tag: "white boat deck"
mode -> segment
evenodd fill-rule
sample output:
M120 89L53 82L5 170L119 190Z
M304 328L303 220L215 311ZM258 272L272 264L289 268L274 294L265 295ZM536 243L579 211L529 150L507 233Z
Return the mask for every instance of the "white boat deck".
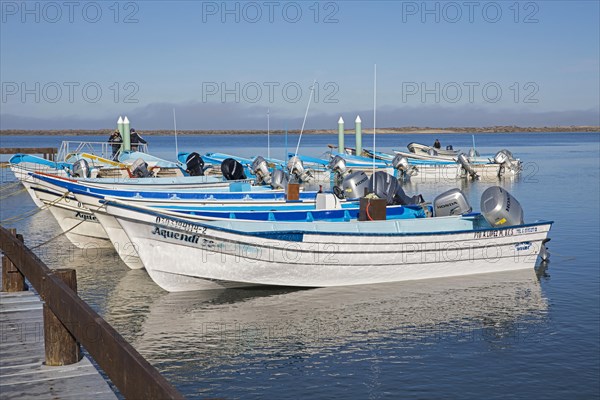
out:
M11 293L0 293L0 399L118 399L115 394L90 360L85 355L79 363L65 366L46 366L44 362L45 358L42 301L36 294L30 291Z

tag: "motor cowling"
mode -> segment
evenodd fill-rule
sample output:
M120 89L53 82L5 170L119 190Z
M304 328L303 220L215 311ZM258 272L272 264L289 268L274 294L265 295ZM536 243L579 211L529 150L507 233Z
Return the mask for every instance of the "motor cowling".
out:
M246 174L245 176L243 165L236 160L232 158L226 158L221 164L221 171L226 180L238 180L247 179Z
M91 173L90 168L88 162L84 159L80 159L73 163L72 170L72 175L75 177L85 178L89 178Z
M514 158L512 154L509 150L505 149L501 150L497 153L496 154L494 158L494 162L498 164L504 164L514 160Z
M287 165L287 169L291 175L295 176L299 181L306 182L311 182L314 178L311 170L305 170L303 163L298 156L292 156L288 161Z
M457 188L451 189L437 196L433 202L433 206L434 216L439 217L445 216L460 215L466 214L471 212L472 208L463 192L460 189Z
M369 180L369 191L378 197L386 200L388 205L407 205L420 204L424 202L422 195L416 195L411 197L406 195L397 179L393 176L383 171L378 171L373 174Z
M524 212L519 202L506 190L498 186L493 186L484 191L481 198L481 212L485 219L494 227L499 227L520 225L524 223Z
M464 170L474 179L478 178L478 174L475 171L472 166L469 162L467 158L464 154L460 154L457 159L457 160Z
M327 166L327 168L334 172L337 175L343 178L349 175L350 171L347 167L346 162L344 158L338 155L337 155L331 159Z
M194 153L190 153L186 159L186 172L188 172L190 176L204 176L204 161L201 157L197 152L192 152Z
M472 147L469 151L468 156L470 158L474 158L479 156L480 155L478 151L477 151L473 148Z
M152 173L148 170L148 164L141 158L139 158L133 162L130 168L132 172L132 175L137 178L144 178L151 177Z
M257 156L253 161L251 165L251 169L253 173L257 176L258 183L264 182L266 184L270 184L272 179L266 160L261 156Z
M358 171L349 175L343 180L342 185L342 192L345 198L354 199L362 197L365 193L365 189L369 190L369 178L364 171Z
M272 178L270 183L274 190L275 189L285 189L287 186L289 180L285 172L281 170L275 170L274 172L273 170Z
M392 161L392 165L394 169L398 171L402 175L409 176L413 176L417 171L415 167L411 167L409 162L407 158L401 154L397 154Z
M427 153L429 154L427 155L433 156L437 156L438 154L438 152L432 148L430 148Z
M451 151L453 150L453 146L451 145L447 145L446 148L446 150Z

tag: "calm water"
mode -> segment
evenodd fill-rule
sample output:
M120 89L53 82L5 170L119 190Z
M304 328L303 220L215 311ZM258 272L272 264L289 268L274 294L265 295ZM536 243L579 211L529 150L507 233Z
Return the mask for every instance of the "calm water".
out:
M177 294L162 291L141 271L130 271L112 251L74 250L63 236L35 251L50 265L76 267L80 295L189 398L219 397L236 398L410 398L502 398L587 399L600 397L600 253L600 159L599 134L479 134L476 145L483 154L507 148L525 162L525 172L519 179L495 182L507 188L524 206L526 220L549 219L556 221L550 235L551 261L547 268L521 272L370 286L303 290L281 289L228 290ZM238 136L179 137L179 150L218 151L248 156L266 153L266 137ZM16 227L33 246L60 232L48 210L24 220L3 225ZM479 197L491 182L443 182L434 184L416 183L405 186L408 193L420 192L430 201L438 192L458 186L464 190L475 209L479 209ZM12 173L2 170L2 221L35 208L24 192L10 196ZM434 135L378 135L378 150L402 149L409 141L433 143ZM59 146L59 137L1 137L1 147L33 146ZM317 156L338 139L333 136L304 136L300 153ZM156 155L172 159L176 149L172 137L149 137L150 149ZM472 135L439 135L442 144L467 150L472 144ZM271 156L284 157L284 136L271 137ZM297 136L289 136L288 149L295 150ZM362 140L370 148L370 135Z

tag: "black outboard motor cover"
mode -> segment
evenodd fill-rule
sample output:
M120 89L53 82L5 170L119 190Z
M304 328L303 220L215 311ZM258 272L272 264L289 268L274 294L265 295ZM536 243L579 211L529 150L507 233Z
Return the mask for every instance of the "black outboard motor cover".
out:
M447 145L446 148L446 150L453 150L453 146L451 145Z
M186 159L186 168L187 166L186 172L188 172L190 176L204 176L204 162L200 155L196 152L191 152Z
M85 178L89 178L90 176L90 168L88 162L84 159L80 159L73 163L72 170L72 175L76 177Z
M371 177L369 183L370 191L380 198L385 199L388 205L417 205L423 203L424 199L421 195L417 195L410 197L406 195L397 179L391 175L383 171L377 171Z
M242 164L232 158L228 158L223 161L221 165L221 169L222 173L226 180L236 180L247 179Z
M371 177L369 181L369 191L374 194L378 197L382 199L386 199L388 205L396 204L395 199L396 193L400 186L397 179L391 175L383 171L377 171Z

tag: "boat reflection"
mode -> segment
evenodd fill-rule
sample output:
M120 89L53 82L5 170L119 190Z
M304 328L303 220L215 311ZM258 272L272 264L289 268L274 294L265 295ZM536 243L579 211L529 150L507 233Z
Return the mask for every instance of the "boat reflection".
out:
M162 294L150 305L147 316L132 343L150 362L167 365L191 362L213 367L221 362L232 363L243 362L241 355L256 357L294 357L297 353L308 354L336 351L341 348L371 346L376 342L393 342L399 345L417 342L428 342L448 339L474 340L473 335L478 335L481 340L496 340L507 336L529 332L544 320L548 304L542 293L534 270L519 271L387 284L299 290L281 288L233 289Z

